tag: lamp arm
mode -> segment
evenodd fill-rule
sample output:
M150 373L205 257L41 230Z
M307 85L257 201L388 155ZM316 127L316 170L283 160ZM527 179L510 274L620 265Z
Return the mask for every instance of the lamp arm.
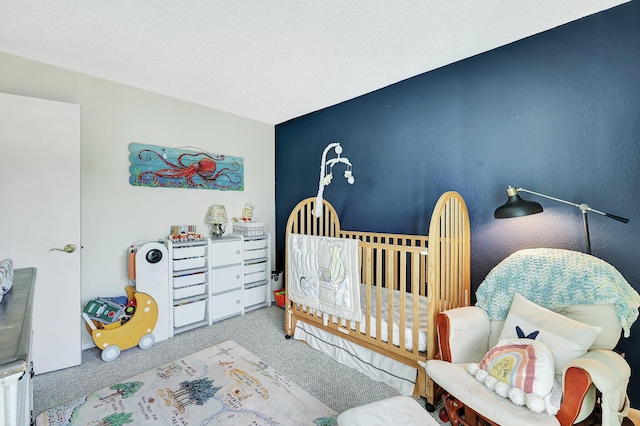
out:
M554 197L543 194L523 188L517 188L516 191L519 192L524 192L539 196L545 198L549 199L576 207L580 208L580 205L576 203L571 202Z
M590 207L586 204L579 204L571 202L554 197L543 194L523 188L517 188L516 191L520 192L524 192L528 193L559 202L577 207L583 212L589 211L611 218L624 223L628 223L629 219L597 210Z

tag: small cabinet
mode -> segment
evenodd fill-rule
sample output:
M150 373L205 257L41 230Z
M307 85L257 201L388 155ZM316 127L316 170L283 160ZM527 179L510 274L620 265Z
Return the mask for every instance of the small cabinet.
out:
M242 237L235 235L209 239L210 255L209 261L210 265L210 305L210 323L243 313L243 279L244 275L243 266L244 253Z
M271 305L270 283L270 234L262 234L264 235L243 237L243 251L244 263L243 286L244 293L243 298L244 312Z
M171 315L174 334L209 324L208 293L209 282L208 259L208 240L180 242L170 242L171 274L171 287L172 309Z

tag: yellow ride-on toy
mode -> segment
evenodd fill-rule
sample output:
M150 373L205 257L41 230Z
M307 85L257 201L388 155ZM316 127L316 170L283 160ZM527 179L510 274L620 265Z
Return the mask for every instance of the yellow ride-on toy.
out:
M91 335L96 346L102 350L101 357L104 361L111 361L116 359L122 351L137 345L142 349L147 349L155 343L155 337L151 334L156 324L158 316L158 308L154 299L147 294L135 291L134 287L128 285L126 289L129 302L128 307L135 306L135 312L125 321L116 321L110 324L106 324L90 319L86 314L82 314L87 324L87 328Z

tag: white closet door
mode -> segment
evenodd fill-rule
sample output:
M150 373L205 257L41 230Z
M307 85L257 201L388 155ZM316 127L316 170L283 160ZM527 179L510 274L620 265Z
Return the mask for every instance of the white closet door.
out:
M37 267L33 319L33 342L32 357L36 374L81 364L81 250L80 227L81 220L80 195L80 106L71 104L0 93L0 259L13 258L15 268ZM57 251L67 245L77 247L73 252Z

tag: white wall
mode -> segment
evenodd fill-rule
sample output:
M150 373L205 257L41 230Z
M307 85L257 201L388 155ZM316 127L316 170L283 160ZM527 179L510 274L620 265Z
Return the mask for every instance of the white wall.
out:
M176 99L29 60L0 52L0 92L79 104L81 109L82 254L82 304L94 297L122 295L127 284L127 249L133 242L144 239L159 239L167 236L171 225L196 224L200 233L207 234L204 218L209 204L225 204L229 216L238 216L247 200L255 206L254 218L265 223L266 231L273 234L275 226L274 126ZM171 147L195 146L213 153L244 157L244 191L231 191L135 187L129 184L128 144L133 142ZM83 347L92 346L92 340L88 333L83 334Z

